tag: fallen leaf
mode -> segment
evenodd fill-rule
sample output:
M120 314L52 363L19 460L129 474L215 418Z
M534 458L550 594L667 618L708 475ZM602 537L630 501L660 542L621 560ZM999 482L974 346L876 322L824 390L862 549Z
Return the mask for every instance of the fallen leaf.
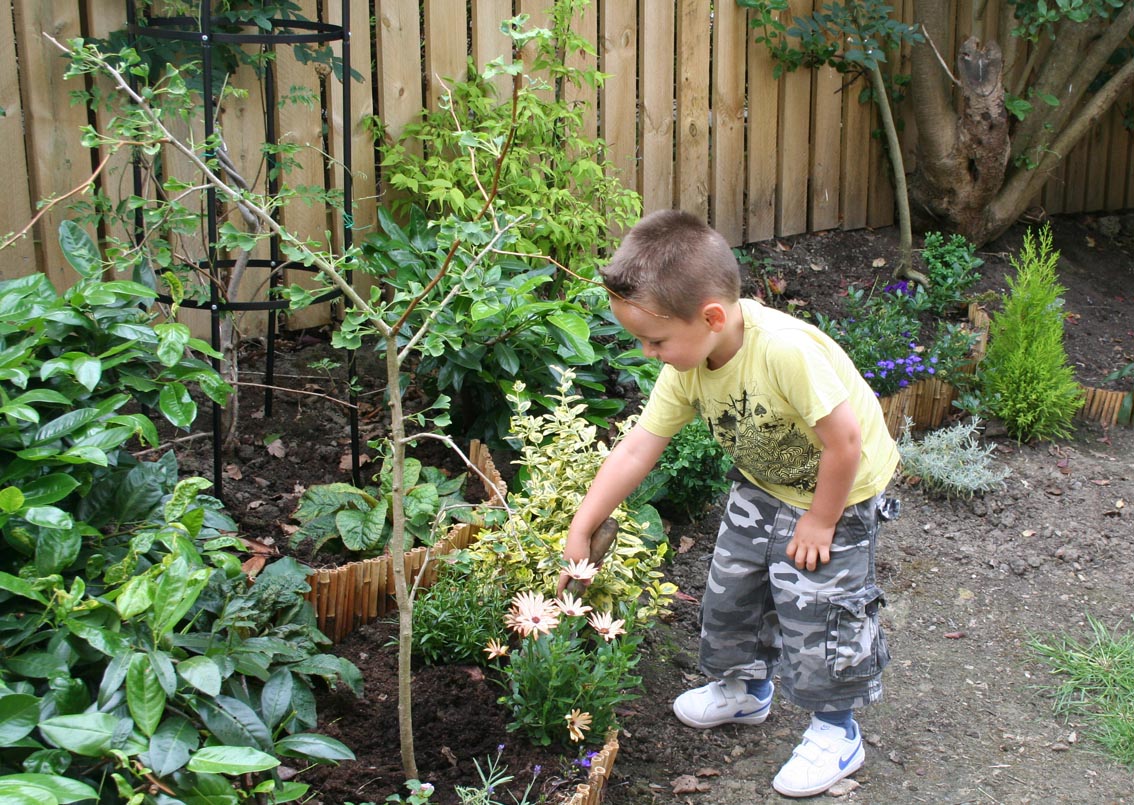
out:
M961 639L965 637L965 632L961 631L957 631L953 632L948 632L943 635L946 639Z
M294 534L299 530L299 526L297 525L285 523L279 523L279 529L289 536Z
M696 772L696 777L716 777L721 775L720 771L714 768L708 767L703 767Z
M1021 532L1021 536L1026 537L1031 537L1035 536L1037 532L1032 529L1028 529Z
M277 458L282 458L286 456L286 448L281 439L277 438L266 445L269 454Z
M872 265L875 268L880 268L884 267L887 263L886 259L882 257L878 257L873 260Z
M1086 245L1090 248L1095 247L1096 241L1094 237L1087 235L1085 237Z
M817 272L821 272L826 270L826 267L820 264L812 262L809 267L812 271Z
M243 572L247 575L249 579L254 579L266 564L267 560L265 556L252 556L245 560L241 565Z
M681 591L679 591L674 594L675 599L689 603L699 603L699 599Z
M672 792L676 795L696 793L704 792L710 790L709 784L699 781L692 775L681 775L673 780L671 783Z
M777 240L775 243L775 248L779 251L785 252L791 250L790 246L781 241Z
M1114 503L1115 509L1120 509L1124 508L1126 504L1124 499L1119 499Z
M253 500L248 503L248 509L252 510L257 509L264 504L264 500Z
M259 409L255 410L250 414L250 418L254 420L260 420L264 419L265 415L264 408Z
M677 549L676 548L678 554L683 554L688 552L695 544L695 540L688 536L683 536L680 540Z
M442 746L440 751L444 758L449 762L452 767L457 767L459 760L454 751L449 746Z
M241 480L243 477L240 467L234 464L229 464L225 466L223 474L227 478L233 480Z
M1091 479L1091 483L1100 486L1110 486L1110 479Z
M861 786L858 782L849 778L844 778L833 785L824 793L834 798L839 798L850 794Z

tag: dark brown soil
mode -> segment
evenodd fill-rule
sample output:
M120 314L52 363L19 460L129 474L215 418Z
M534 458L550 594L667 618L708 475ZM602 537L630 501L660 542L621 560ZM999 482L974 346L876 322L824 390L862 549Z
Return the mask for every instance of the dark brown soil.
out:
M1114 803L1134 801L1134 776L1104 758L1083 725L1054 716L1045 686L1053 681L1027 644L1030 637L1060 630L1083 637L1088 614L1112 627L1129 630L1134 569L1134 431L1083 423L1074 439L1030 446L998 441L996 457L1011 469L1006 492L970 502L943 502L895 482L905 514L883 530L878 563L889 603L884 615L893 653L884 701L860 715L869 753L849 799L866 803ZM764 726L693 731L673 719L669 704L680 691L703 682L696 668L697 605L720 513L714 507L699 522L673 525L669 540L680 552L666 571L685 596L646 641L639 671L644 676L643 694L624 713L618 756L604 800L610 805L689 802L705 805L779 801L769 782L798 739L808 715L778 702ZM452 786L476 783L474 759L483 765L503 745L502 761L520 784L510 790L519 797L536 764L542 767L536 789L554 796L573 787L580 773L573 749L535 749L504 729L508 718L495 703L499 687L473 668L421 668L414 674L415 742L419 774L439 787L432 803L457 803ZM346 415L318 397L281 394L269 419L252 417L258 401L246 396L243 445L227 463L224 498L248 535L279 543L286 541L284 526L304 486L349 478ZM1082 384L1100 386L1105 376L1134 359L1134 217L1099 220L1068 218L1053 221L1067 311L1066 348ZM304 775L317 786L316 803L383 802L401 783L390 625L376 624L352 634L337 650L360 666L367 684L363 700L336 693L320 702L324 730L349 744L358 760ZM895 232L862 230L805 236L751 245L789 284L785 296L807 302L804 309L838 315L838 301L848 285L885 282L897 256ZM284 344L279 354L279 385L335 395L336 389L308 366L331 352L318 338ZM1002 292L1024 229L1018 226L986 251L980 290ZM206 438L180 445L182 470L212 476ZM364 437L382 433L380 409L367 406L363 420ZM263 437L278 433L284 456L269 454Z

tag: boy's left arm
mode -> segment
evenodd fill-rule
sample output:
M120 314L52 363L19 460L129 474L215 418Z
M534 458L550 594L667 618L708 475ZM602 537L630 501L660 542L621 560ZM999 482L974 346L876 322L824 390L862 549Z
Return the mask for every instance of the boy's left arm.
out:
M786 549L787 556L794 561L797 568L812 571L819 565L830 561L830 550L836 526L843 513L858 470L861 454L861 429L858 419L849 402L843 401L826 416L816 422L814 430L823 446L819 462L816 486L812 506L798 521L793 536Z

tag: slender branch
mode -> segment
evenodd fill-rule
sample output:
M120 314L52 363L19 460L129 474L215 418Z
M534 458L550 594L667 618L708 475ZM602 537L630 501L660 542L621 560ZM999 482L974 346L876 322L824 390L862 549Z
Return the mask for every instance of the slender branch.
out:
M954 86L961 86L961 82L954 76L940 52L924 24L922 24L921 29L931 49L936 56L943 70L952 82Z
M74 188L63 195L49 200L32 218L27 225L17 232L9 236L0 246L0 250L7 248L16 241L22 238L37 224L39 220L58 204L73 196L85 191L104 170L117 150L110 150L103 158L90 176Z

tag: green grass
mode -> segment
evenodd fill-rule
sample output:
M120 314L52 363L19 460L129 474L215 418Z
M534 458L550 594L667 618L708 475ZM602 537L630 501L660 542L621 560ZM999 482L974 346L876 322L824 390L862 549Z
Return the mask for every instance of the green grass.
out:
M1090 638L1082 641L1065 635L1055 635L1046 640L1032 639L1030 647L1041 655L1052 671L1063 679L1054 689L1056 712L1085 718L1092 737L1123 765L1134 766L1134 633L1114 634L1097 620L1088 616L1091 633Z

